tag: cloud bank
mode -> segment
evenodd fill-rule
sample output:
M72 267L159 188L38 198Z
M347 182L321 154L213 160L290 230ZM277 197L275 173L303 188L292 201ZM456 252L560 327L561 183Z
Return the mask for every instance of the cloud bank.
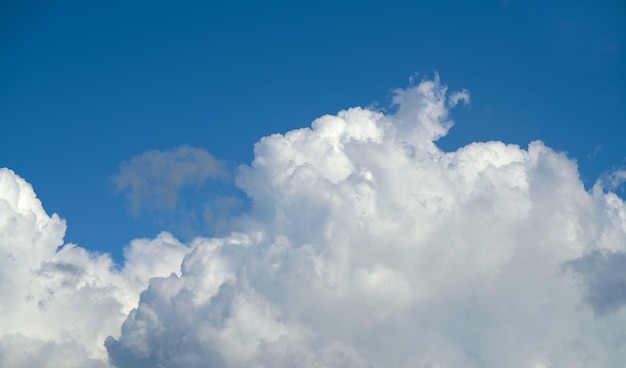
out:
M469 99L467 92L449 94L437 79L395 91L394 112L386 114L357 107L315 119L311 127L262 138L256 145L253 163L240 167L236 181L252 200L253 209L237 218L228 237L195 239L186 246L164 233L154 240L132 241L123 270L112 270L107 256L90 254L71 244L59 249L65 224L56 216L47 217L29 185L8 170L2 171L2 229L2 295L12 295L2 302L3 315L10 316L0 330L0 363L36 364L31 359L74 357L95 366L138 367L619 367L626 359L625 307L626 209L622 199L598 184L587 192L582 183L574 161L537 141L524 148L499 142L475 142L452 152L443 152L434 143L453 126L448 114L453 105ZM165 256L158 246L170 250L176 257Z

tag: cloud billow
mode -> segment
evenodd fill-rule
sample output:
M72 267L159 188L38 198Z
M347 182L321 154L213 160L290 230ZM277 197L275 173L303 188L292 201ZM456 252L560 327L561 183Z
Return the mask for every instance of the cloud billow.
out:
M103 344L106 336L119 336L119 327L129 312L138 302L139 294L147 285L150 277L165 276L180 271L180 262L189 249L166 232L153 239L134 239L125 250L126 263L121 267L115 267L108 255L91 253L73 244L63 244L66 223L56 215L48 216L42 207L31 186L9 169L0 168L0 316L0 367L106 367L108 360Z
M182 274L153 280L122 327L122 336L106 340L112 363L119 367L146 365L176 367L315 367L550 367L617 367L626 357L622 327L626 314L619 306L599 317L588 302L585 269L563 266L599 249L611 252L622 251L626 240L623 201L598 187L586 192L573 161L536 140L525 149L499 142L472 143L453 152L442 152L434 142L452 126L447 113L455 103L469 99L465 92L447 95L445 86L434 80L396 92L397 111L389 115L357 107L317 119L311 127L263 138L256 144L253 164L241 167L236 182L250 196L255 207L240 219L230 237L196 240L182 265ZM592 277L593 284L608 280Z
M254 206L231 223L232 231L227 237L199 238L183 245L166 232L153 240L134 240L128 250L125 270L110 270L107 256L96 257L71 244L60 249L65 225L56 215L48 218L26 183L8 170L0 172L2 244L5 266L0 286L14 295L2 310L15 321L0 328L0 365L48 357L74 356L81 364L57 364L68 366L166 367L618 367L626 358L626 313L622 272L626 242L626 208L621 198L598 184L588 191L583 187L575 162L535 140L525 148L499 142L475 142L451 152L440 151L435 142L453 126L448 112L458 103L470 101L467 92L449 93L437 78L395 92L395 111L388 114L356 107L316 119L310 127L264 137L255 146L255 161L239 168L235 182L250 198ZM63 311L70 297L85 294L97 319L76 312L72 330ZM26 306L37 320L31 323L19 310ZM14 346L23 346L32 358L18 355ZM37 259L23 255L42 248ZM7 225L16 217L20 226Z

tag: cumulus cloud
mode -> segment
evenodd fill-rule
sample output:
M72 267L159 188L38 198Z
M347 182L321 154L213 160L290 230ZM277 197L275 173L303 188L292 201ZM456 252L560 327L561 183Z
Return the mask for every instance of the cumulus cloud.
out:
M470 101L467 92L449 93L436 78L394 93L395 111L388 114L356 107L316 119L310 127L265 137L256 144L253 163L239 168L235 182L253 201L251 210L237 218L228 237L196 238L186 246L164 233L156 239L131 242L124 270L111 270L108 257L90 254L71 244L59 249L65 224L55 215L47 217L28 185L6 169L4 187L27 189L2 189L8 198L1 202L3 247L2 290L10 302L3 302L3 315L14 316L0 331L0 362L37 365L45 359L82 358L77 366L154 367L618 367L626 360L626 304L623 268L626 251L626 207L622 199L599 184L589 191L584 188L574 161L537 141L525 147L497 142L475 142L451 152L440 151L435 142L453 126L448 112L457 103ZM84 299L91 314L71 303ZM153 247L159 243L177 256L170 256ZM185 251L179 273L170 273ZM105 336L107 359L99 345Z
M205 150L184 145L171 150L164 151L156 150L149 150L121 164L119 174L115 176L114 181L118 191L127 191L127 197L131 204L132 211L136 216L140 211L141 207L146 205L158 209L165 208L171 210L175 208L180 190L186 186L200 186L209 179L223 178L227 176L224 163L216 159Z
M104 345L106 336L119 336L121 324L129 312L138 302L139 294L147 285L150 278L180 272L180 262L189 249L165 232L152 240L135 240L125 249L126 263L121 269L116 268L108 255L91 253L73 244L63 244L66 223L57 215L48 216L30 185L9 169L1 168L0 173L0 316L0 367L104 367L109 365Z
M319 118L309 127L263 138L256 144L254 162L239 169L236 183L252 198L253 208L239 219L230 236L195 240L182 265L181 274L152 280L122 327L121 337L109 337L105 343L113 364L118 367L297 367L618 367L626 358L626 335L621 327L626 320L623 276L615 272L622 266L626 237L626 210L622 199L597 187L589 192L584 188L574 161L536 141L524 148L499 142L475 142L452 152L443 152L434 143L450 129L449 108L470 98L466 92L449 94L439 80L427 81L395 93L396 112L386 114L357 107Z

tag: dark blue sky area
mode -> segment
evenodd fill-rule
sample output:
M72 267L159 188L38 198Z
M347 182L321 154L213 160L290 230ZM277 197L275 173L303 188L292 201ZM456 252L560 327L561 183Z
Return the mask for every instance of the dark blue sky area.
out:
M624 1L544 1L418 2L414 1L218 2L78 2L20 2L0 4L0 164L9 167L32 184L49 213L56 212L68 220L67 241L119 255L119 249L135 236L154 236L162 224L152 219L133 218L122 195L116 195L111 180L121 162L150 149L168 149L184 144L203 148L234 166L251 161L253 145L262 136L306 126L316 117L356 105L388 107L392 88L406 87L411 76L432 76L435 70L451 89L467 88L471 92L472 104L455 109L456 126L439 144L449 150L473 141L499 140L524 146L537 138L577 159L586 185L592 185L599 174L623 165L626 154L626 57L626 5Z

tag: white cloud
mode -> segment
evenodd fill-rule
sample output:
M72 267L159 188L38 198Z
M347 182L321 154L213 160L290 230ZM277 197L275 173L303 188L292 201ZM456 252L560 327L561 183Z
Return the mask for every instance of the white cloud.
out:
M119 270L115 269L108 255L94 254L72 244L62 245L66 224L55 214L50 217L45 213L30 184L5 167L0 172L0 296L0 367L103 367L108 365L104 343L106 336L119 336L122 321L138 300L140 291L147 286L150 277L165 276L180 269L180 262L189 249L165 232L153 240L134 240L126 250L126 264Z
M625 297L610 295L610 290L624 290L624 278L602 270L597 252L609 253L611 270L621 268L626 239L626 209L620 198L599 188L589 192L582 186L575 162L536 141L526 149L497 142L473 143L454 152L443 152L433 143L452 127L447 109L469 97L465 91L446 97L446 88L434 79L396 93L397 112L387 115L357 107L315 120L312 127L266 137L256 144L253 164L241 167L236 180L252 199L255 207L235 225L231 237L196 240L182 267L182 275L153 280L124 324L121 337L106 340L112 361L119 367L159 366L178 367L346 367L618 367L626 358L626 336L620 327L626 322Z
M223 162L217 160L210 154L203 149L191 147L184 145L168 151L152 150L147 151L121 164L119 173L114 179L118 191L129 189L127 196L131 204L132 211L136 216L140 211L141 207L147 205L154 208L165 208L173 210L176 205L180 190L185 186L201 186L206 180L226 177L227 173Z
M124 270L112 270L108 256L96 256L70 244L57 251L66 225L55 215L47 217L29 185L8 170L0 171L0 203L2 295L11 295L2 304L3 316L9 316L0 330L0 365L39 366L46 360L76 359L65 366L107 366L106 357L99 344L104 340L111 364L118 367L616 367L626 360L626 324L624 261L626 242L626 207L621 198L597 185L589 192L582 186L575 162L537 141L524 148L499 142L475 142L452 152L442 152L434 143L452 127L448 109L469 97L465 91L447 96L446 88L435 79L395 93L396 112L387 114L357 107L317 119L311 127L262 138L256 145L252 165L240 167L236 182L250 196L254 207L233 224L231 235L220 238L197 238L186 247L164 232L157 239L132 241ZM170 274L188 248L179 273Z
M611 190L619 190L622 185L626 182L626 170L622 169L619 169L606 173L596 182L596 187L601 188L605 187Z

